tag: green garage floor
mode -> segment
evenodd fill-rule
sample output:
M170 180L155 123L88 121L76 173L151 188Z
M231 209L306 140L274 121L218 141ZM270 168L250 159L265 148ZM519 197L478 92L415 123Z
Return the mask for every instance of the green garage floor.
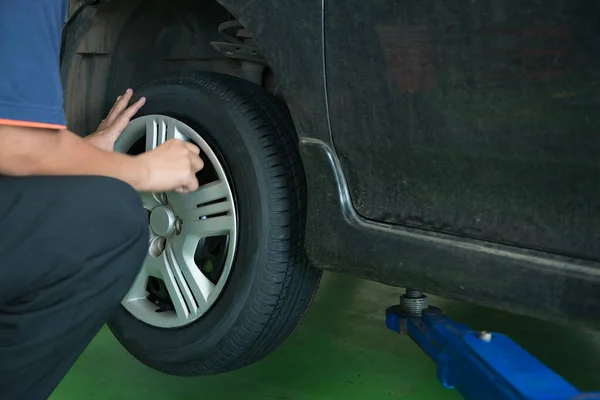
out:
M102 330L51 398L55 400L88 399L105 400L212 400L247 399L274 400L433 399L460 399L457 394L441 388L435 377L435 366L408 338L400 337L385 329L383 322L384 308L397 301L400 289L334 274L326 274L312 308L299 329L278 351L263 361L239 371L219 376L199 378L181 378L162 375L140 364L122 349L107 329ZM451 301L430 297L431 302L443 308L450 316L475 328L507 333L543 361L583 390L600 389L600 333L570 328Z

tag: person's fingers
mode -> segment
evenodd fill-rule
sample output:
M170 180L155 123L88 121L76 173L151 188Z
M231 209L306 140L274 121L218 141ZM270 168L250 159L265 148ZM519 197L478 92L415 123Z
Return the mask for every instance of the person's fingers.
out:
M199 188L197 181L196 181L185 184L174 191L183 194L189 194L195 191Z
M116 101L113 112L115 114L118 116L125 109L126 109L133 95L133 90L129 88L126 91L121 97L118 101Z
M143 97L142 97L133 104L123 111L118 118L117 123L123 124L123 122L127 125L131 119L141 108L145 103L147 98Z
M146 102L146 97L142 97L139 99L133 104L127 108L123 114L127 116L130 120L141 108Z
M127 91L123 95L119 97L113 106L107 117L107 122L108 126L109 126L116 121L127 107L131 99L133 92L131 89L127 89Z
M127 106L131 99L133 92L131 89L127 89L127 91L122 95L117 97L117 98L106 118L106 126L108 127L113 124Z
M197 155L200 154L200 150L199 147L192 143L188 142L183 142L187 149Z
M190 158L190 159L192 166L192 167L195 172L199 171L204 167L204 163L202 159L196 155L192 155Z
M195 191L199 188L199 184L194 174L190 179L184 186L184 190L188 193Z
M119 95L116 99L112 106L107 115L107 117L114 113L114 111L118 103L119 103L123 96L121 95Z
M122 97L123 96L118 96L115 102L105 118L102 120L97 129L97 131L101 131L106 129L107 128L109 124L109 120L113 114L114 112L115 107Z
M110 130L115 134L119 134L126 128L129 123L131 119L141 108L146 102L146 98L142 97L132 105L122 112L119 116L110 126Z
M96 132L99 132L105 129L106 127L106 121L107 120L103 119L98 126Z

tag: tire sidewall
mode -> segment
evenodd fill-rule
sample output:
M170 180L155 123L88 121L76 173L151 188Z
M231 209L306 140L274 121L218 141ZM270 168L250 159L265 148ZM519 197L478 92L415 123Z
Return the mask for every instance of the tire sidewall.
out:
M219 298L209 311L199 319L187 326L175 329L164 329L151 326L136 319L124 308L120 306L109 322L110 327L119 339L134 353L139 352L159 363L181 363L187 360L210 357L218 343L234 335L246 307L252 307L251 299L256 293L255 286L260 284L261 280L256 278L261 275L267 263L266 254L262 249L268 246L268 184L265 171L261 167L259 138L252 136L252 131L234 103L225 101L224 97L203 88L164 83L156 86L143 88L136 93L136 97L146 96L146 103L137 116L160 114L176 118L196 129L201 128L198 132L215 151L224 164L234 194L238 216L238 244L236 254L229 278Z

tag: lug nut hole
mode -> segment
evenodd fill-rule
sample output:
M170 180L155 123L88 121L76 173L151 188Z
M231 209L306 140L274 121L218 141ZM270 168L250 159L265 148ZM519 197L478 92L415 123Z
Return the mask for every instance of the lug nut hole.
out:
M149 251L151 256L156 257L160 256L164 251L166 247L166 239L162 237L158 237L153 240L150 245Z

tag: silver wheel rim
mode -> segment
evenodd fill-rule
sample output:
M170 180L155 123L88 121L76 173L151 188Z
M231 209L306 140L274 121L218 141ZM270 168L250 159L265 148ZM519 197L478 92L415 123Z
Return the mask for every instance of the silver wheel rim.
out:
M200 189L190 194L182 195L175 192L141 194L143 204L149 215L150 234L147 257L134 283L121 304L136 318L150 325L165 328L177 328L190 324L202 316L213 306L220 295L230 275L237 244L237 215L230 183L222 165L215 153L198 132L176 119L161 115L149 115L133 120L124 131L115 145L115 151L127 153L145 137L145 152L153 149L169 139L179 139L195 143L204 155L205 169L209 160L217 179L210 182L200 182ZM217 240L227 238L220 257L223 262L218 279L211 279L203 272L206 262L198 259L198 249L212 240ZM148 286L150 282L163 282L171 304L161 304Z

